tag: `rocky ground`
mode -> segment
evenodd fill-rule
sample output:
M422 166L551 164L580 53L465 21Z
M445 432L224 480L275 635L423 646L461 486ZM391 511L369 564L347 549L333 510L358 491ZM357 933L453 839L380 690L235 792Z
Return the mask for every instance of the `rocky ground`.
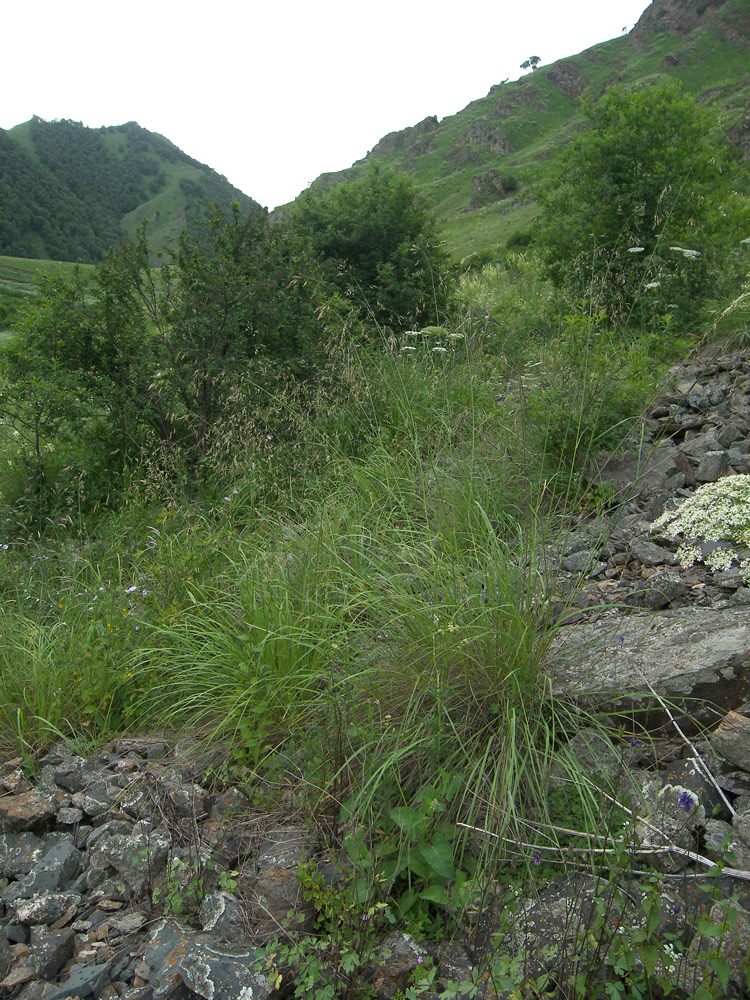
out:
M736 352L674 369L671 388L649 412L639 450L597 459L590 477L611 500L607 510L573 525L548 551L557 581L562 626L549 657L557 692L578 694L582 706L603 701L629 713L629 729L618 744L586 730L562 750L550 783L563 788L572 759L608 794L633 802L632 844L662 872L655 888L661 913L653 935L677 934L689 949L676 975L683 990L695 989L707 972L709 947L717 947L730 968L726 996L744 997L750 918L750 673L750 592L739 571L679 567L676 540L652 530L655 517L704 483L750 470L750 356ZM290 993L294 973L274 965L259 949L279 931L290 909L308 929L314 916L302 893L296 870L319 847L290 793L280 814L229 784L219 758L155 738L119 740L86 760L60 744L39 761L35 779L26 778L19 759L0 766L0 999L37 1000L92 997L107 1000L265 1000ZM621 927L641 928L648 879L619 887L572 868L520 904L510 925L492 906L493 890L450 943L435 945L393 932L371 958L364 978L379 999L390 1000L421 966L435 968L434 992L472 977L472 969L499 945L511 955L525 954L524 975L539 975L579 948L581 931L602 916L596 900L608 900L599 940ZM733 929L718 941L696 932L701 917L721 924L725 897L732 897ZM732 853L723 874L707 888L702 875L730 846ZM496 982L482 981L484 995L504 996Z

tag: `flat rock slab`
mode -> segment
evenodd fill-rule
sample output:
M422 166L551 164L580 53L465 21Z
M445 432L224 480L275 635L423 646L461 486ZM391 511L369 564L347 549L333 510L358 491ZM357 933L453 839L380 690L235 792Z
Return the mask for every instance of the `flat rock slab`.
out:
M649 692L649 684L667 701L676 705L702 722L715 723L717 717L711 706L717 706L725 712L747 701L750 696L750 608L738 607L724 610L686 608L657 614L609 612L594 620L561 628L548 653L548 664L553 680L553 693L558 696L572 696L586 705L641 711L658 708L658 704Z

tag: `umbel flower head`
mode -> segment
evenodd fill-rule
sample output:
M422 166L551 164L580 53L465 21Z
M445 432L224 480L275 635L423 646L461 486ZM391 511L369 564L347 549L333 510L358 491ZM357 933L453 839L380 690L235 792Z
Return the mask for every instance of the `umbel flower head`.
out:
M713 570L726 570L736 561L746 579L750 579L750 475L733 475L700 487L676 509L667 511L654 521L653 527L683 538L677 554L682 566L689 567L701 560ZM711 546L704 543L722 543Z

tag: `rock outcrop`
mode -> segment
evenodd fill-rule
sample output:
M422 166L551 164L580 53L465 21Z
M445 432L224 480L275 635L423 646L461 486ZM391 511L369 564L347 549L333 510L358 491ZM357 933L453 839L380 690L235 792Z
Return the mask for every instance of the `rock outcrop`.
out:
M653 34L664 32L679 36L686 36L697 27L713 19L719 10L728 0L673 0L652 0L629 35L632 41L637 44L644 41Z

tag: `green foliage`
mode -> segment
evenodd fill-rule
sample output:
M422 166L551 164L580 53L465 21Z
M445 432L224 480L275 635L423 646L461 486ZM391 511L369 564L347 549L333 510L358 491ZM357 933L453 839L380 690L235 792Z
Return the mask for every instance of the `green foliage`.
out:
M538 197L543 208L538 240L556 277L593 296L596 307L606 307L610 314L629 319L631 314L651 316L673 312L684 324L721 267L724 253L731 165L727 149L713 138L717 117L671 82L631 89L611 87L597 104L590 101L584 106L588 126L564 152Z
M279 226L271 228L263 212L242 219L238 205L229 219L220 212L193 232L183 234L170 262L152 270L145 228L135 246L124 245L99 267L88 292L80 279L44 278L36 307L26 313L16 337L4 352L0 363L5 387L0 401L4 417L18 433L20 466L26 468L30 484L23 489L31 519L69 511L72 502L59 478L53 475L54 457L65 456L56 466L67 470L67 479L88 479L89 508L101 502L120 477L149 454L176 469L195 471L201 463L209 463L218 427L226 419L239 386L254 370L266 378L265 391L271 393L274 379L304 378L310 370L321 331L310 286L299 279L308 266L298 242ZM80 460L96 448L110 458L92 466ZM66 449L76 443L77 463Z
M373 169L365 178L338 185L324 196L308 192L295 204L294 223L309 239L314 252L320 260L327 263L326 273L332 284L353 301L361 318L392 327L440 323L446 304L448 255L440 239L433 215L413 182L405 175Z
M456 311L467 311L475 324L484 326L485 349L495 351L513 370L528 357L530 344L552 340L560 330L564 313L569 303L549 278L539 257L527 251L506 253L503 264L487 264L479 270L472 270L460 277L454 298Z
M528 434L546 458L548 472L563 472L563 481L568 484L565 474L582 468L596 452L614 449L624 440L648 400L659 371L655 363L664 350L662 337L656 332L650 335L630 336L619 327L610 325L604 309L593 315L580 311L569 314L562 324L560 335L544 344L535 362L527 367L523 378L524 418Z

